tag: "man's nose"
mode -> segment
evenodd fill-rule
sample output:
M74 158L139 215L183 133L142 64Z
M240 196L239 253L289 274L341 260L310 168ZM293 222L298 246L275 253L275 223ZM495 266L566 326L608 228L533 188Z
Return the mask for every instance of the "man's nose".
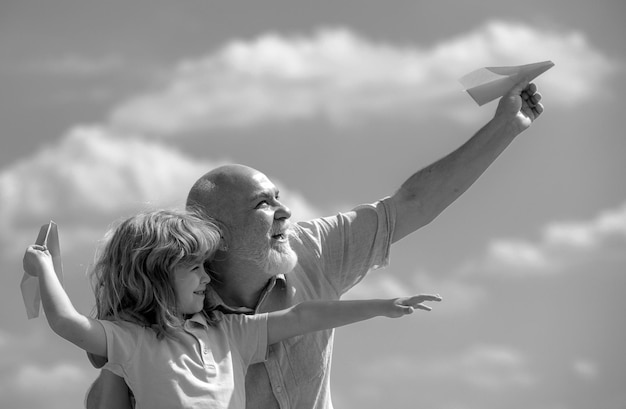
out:
M288 207L283 204L279 202L276 209L274 218L277 219L289 219L291 216L291 211Z

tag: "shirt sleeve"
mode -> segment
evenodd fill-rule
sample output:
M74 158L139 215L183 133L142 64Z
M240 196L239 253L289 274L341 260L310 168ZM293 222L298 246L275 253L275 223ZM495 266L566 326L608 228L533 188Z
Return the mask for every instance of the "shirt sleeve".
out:
M238 350L244 363L248 365L265 361L267 359L268 347L268 331L267 327L268 313L261 313L252 315L236 314L225 314L220 322L220 324L229 336L231 345Z
M134 353L140 346L143 336L144 329L135 324L102 320L101 322L104 328L106 335L108 360L104 367L119 376L125 376L125 366L132 358Z
M361 205L348 212L338 214L334 216L317 219L307 222L298 223L298 229L299 243L296 244L299 261L304 267L306 271L315 271L319 269L335 289L338 295L343 294L359 282L372 269L388 266L390 249L395 225L395 208L388 197L376 203Z

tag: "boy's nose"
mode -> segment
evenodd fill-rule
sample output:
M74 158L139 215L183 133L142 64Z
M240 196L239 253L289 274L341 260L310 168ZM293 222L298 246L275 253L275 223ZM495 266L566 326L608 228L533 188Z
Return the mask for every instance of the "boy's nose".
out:
M208 284L211 282L211 278L209 274L205 271L207 270L203 270L203 273L202 273L200 282L203 284Z

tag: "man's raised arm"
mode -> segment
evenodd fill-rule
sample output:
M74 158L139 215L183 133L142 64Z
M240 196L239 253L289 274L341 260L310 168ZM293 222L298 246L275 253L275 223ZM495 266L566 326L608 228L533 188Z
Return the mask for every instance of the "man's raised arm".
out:
M453 152L409 177L392 197L396 210L396 221L393 242L397 241L432 221L472 185L518 135L530 126L535 119L543 112L540 95L535 85L523 80L500 100L494 117L465 143Z

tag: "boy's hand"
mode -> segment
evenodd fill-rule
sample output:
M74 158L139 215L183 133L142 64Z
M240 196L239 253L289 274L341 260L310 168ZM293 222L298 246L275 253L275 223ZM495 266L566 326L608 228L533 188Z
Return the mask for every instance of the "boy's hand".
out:
M414 309L421 309L427 311L431 311L432 308L428 306L423 304L423 302L430 301L434 301L438 302L442 300L442 297L438 294L422 294L413 296L409 297L404 297L393 300L394 306L393 313L389 316L392 318L400 317L404 315L413 313Z
M28 247L25 252L23 259L23 268L26 273L33 276L38 277L40 273L45 267L47 265L53 269L52 258L46 246L34 244Z

